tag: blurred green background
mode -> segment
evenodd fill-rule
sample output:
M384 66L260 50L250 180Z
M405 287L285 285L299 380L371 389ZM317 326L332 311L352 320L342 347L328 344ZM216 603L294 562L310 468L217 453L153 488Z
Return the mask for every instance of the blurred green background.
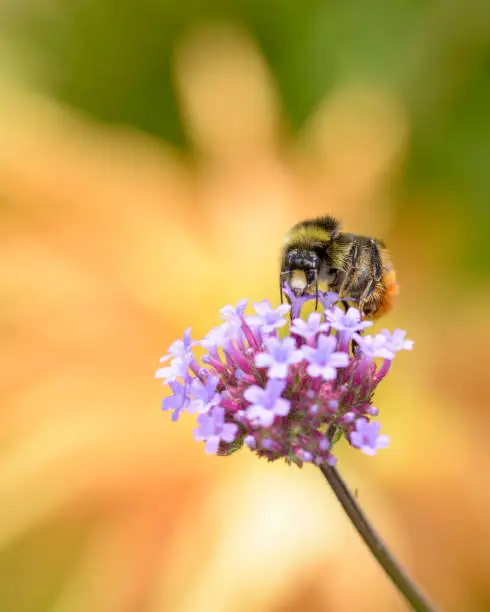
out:
M217 309L242 297L277 300L278 251L286 229L307 216L329 212L342 219L347 230L385 238L396 261L402 292L385 325L407 328L416 350L400 358L378 395L383 429L391 435L391 448L372 460L344 451L339 464L369 514L403 562L445 611L490 611L490 493L487 489L490 431L487 354L490 326L484 315L490 306L490 3L484 0L256 1L166 0L4 0L0 6L0 349L0 611L5 612L76 612L393 611L406 609L351 529L317 472L261 462L243 452L227 459L206 457L192 438L192 419L174 426L159 409L162 390L152 378L161 353L190 324L198 338L217 322Z
M299 130L320 100L338 86L359 82L387 87L399 96L409 117L411 132L409 151L399 186L402 190L432 189L447 192L464 201L476 218L475 229L483 238L488 230L490 175L487 171L490 142L488 112L490 101L490 6L481 0L457 1L374 0L364 7L363 3L310 0L301 3L275 0L267 3L255 1L220 2L213 0L159 2L155 0L90 2L73 0L65 2L7 2L2 11L2 39L16 76L19 70L36 87L106 123L131 125L187 149L189 143L184 131L175 92L172 65L175 46L192 25L223 20L243 25L256 40L274 76L288 122L293 130ZM489 260L486 252L481 254L485 265Z

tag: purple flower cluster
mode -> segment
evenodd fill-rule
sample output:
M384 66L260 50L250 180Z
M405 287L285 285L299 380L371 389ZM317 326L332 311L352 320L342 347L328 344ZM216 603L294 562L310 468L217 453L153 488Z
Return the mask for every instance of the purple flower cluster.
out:
M354 447L369 455L388 445L389 437L380 434L380 424L371 419L379 412L372 404L374 390L387 373L398 350L411 350L413 342L405 339L405 331L397 330L392 334L386 330L373 336L363 333L372 323L363 319L360 312L351 306L346 312L335 304L337 295L330 293L320 294L319 299L325 313L314 312L305 320L300 317L303 304L315 296L296 297L288 291L292 306L284 304L274 308L266 301L254 305L255 315L245 315L247 301L240 301L236 307L226 306L220 312L225 322L210 331L202 341L191 341L190 330L185 331L184 339L175 341L160 362L170 361L170 365L160 368L156 374L173 393L163 400L163 410L173 410L172 420L177 420L182 410L196 414L198 426L194 431L195 440L204 441L206 453L226 455L238 450L243 444L269 460L283 458L300 466L305 462L334 464L337 460L331 453L333 442L343 437ZM207 350L200 366L193 353L195 345Z

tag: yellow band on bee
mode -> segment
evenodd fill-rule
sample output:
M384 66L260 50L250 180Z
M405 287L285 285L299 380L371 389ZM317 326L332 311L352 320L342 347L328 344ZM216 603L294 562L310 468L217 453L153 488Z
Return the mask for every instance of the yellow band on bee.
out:
M324 243L330 241L330 237L329 232L319 227L313 226L307 226L303 227L293 228L287 237L287 242L289 243L297 241L320 242Z

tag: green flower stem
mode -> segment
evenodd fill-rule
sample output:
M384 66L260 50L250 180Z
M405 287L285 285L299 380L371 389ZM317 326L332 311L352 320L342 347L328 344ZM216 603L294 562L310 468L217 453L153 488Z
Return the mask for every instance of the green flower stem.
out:
M354 526L372 553L386 573L410 605L412 609L418 612L436 612L437 608L430 602L424 594L410 578L401 567L368 521L359 505L349 490L336 468L328 465L319 467L332 488L337 498Z

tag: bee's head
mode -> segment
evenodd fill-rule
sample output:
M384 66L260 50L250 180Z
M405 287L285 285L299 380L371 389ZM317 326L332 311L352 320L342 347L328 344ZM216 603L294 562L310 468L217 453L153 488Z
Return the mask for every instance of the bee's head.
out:
M285 257L284 266L285 279L296 296L298 297L304 294L317 283L321 260L316 252L310 249L292 248L287 253Z

